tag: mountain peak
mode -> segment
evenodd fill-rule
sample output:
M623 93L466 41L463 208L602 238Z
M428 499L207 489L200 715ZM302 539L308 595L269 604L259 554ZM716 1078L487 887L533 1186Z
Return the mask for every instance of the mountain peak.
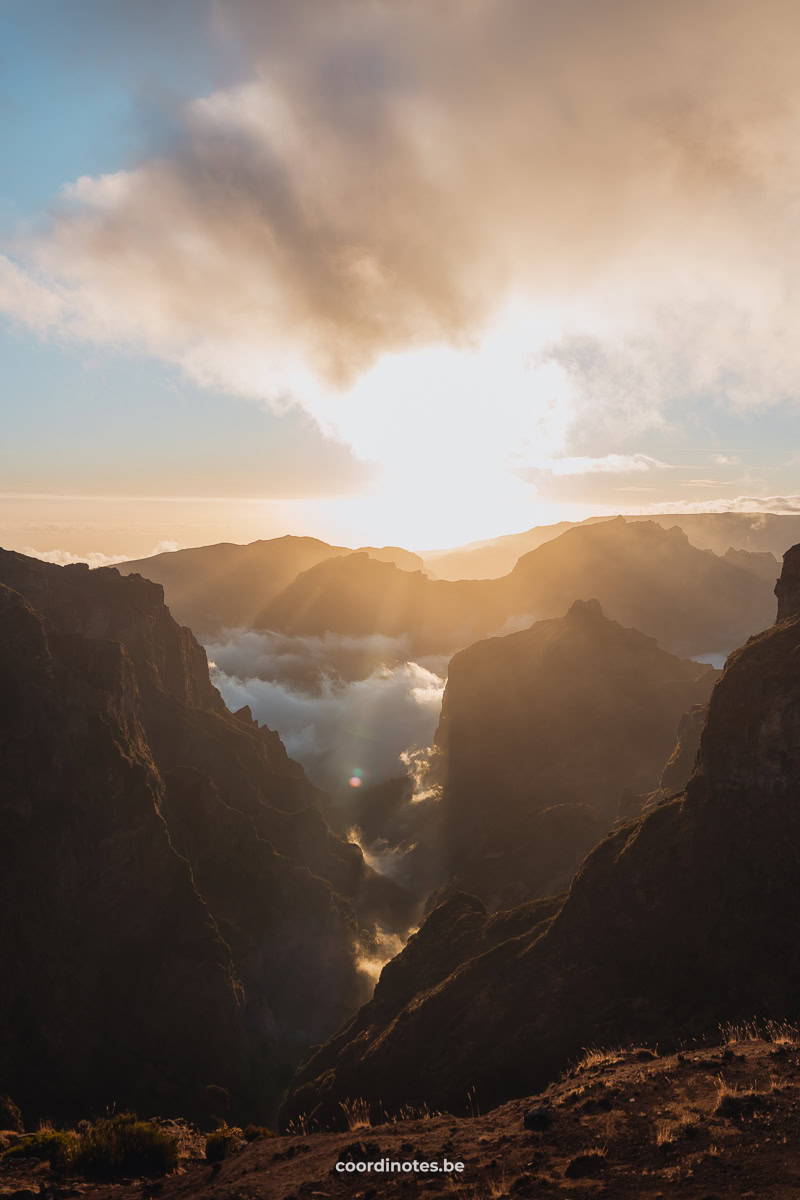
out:
M600 602L595 598L585 600L577 600L572 604L567 613L568 617L574 619L604 619L604 614Z

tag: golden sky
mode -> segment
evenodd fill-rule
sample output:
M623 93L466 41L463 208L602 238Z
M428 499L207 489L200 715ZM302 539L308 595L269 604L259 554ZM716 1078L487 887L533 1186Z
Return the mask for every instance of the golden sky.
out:
M47 550L46 536L70 553L143 553L143 545L308 532L339 541L447 545L565 517L667 506L795 508L797 458L791 440L800 388L800 352L794 329L798 284L800 8L786 0L427 0L227 0L114 7L74 0L67 29L60 6L44 2L53 20L36 22L22 3L9 5L9 25L28 73L5 85L21 129L3 189L0 308L7 316L5 499L0 498L0 536Z

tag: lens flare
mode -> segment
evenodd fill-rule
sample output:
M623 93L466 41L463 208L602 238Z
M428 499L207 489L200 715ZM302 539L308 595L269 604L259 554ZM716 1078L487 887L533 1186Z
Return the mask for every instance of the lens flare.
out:
M362 783L362 779L358 776L354 774L355 775L351 776L348 782L351 787L360 787Z

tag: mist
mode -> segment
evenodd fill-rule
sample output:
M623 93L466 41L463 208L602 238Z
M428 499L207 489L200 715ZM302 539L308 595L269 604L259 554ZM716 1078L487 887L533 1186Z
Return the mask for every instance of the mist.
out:
M258 721L278 731L291 757L302 763L312 781L333 795L346 795L350 786L365 787L407 774L401 756L430 745L439 719L446 659L426 660L425 664L405 659L406 639L378 637L292 637L279 634L239 630L223 641L206 644L212 680L232 712L247 704Z

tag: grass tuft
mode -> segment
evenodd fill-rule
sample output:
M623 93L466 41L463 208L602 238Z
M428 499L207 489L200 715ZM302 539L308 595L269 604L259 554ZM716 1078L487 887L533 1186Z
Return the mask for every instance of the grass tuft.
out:
M241 1128L222 1125L206 1137L205 1154L206 1160L211 1163L220 1162L238 1149L243 1136Z
M84 1174L111 1177L118 1175L163 1175L175 1168L178 1160L178 1139L150 1121L141 1121L134 1113L123 1113L91 1123L79 1134L73 1162L76 1169Z

